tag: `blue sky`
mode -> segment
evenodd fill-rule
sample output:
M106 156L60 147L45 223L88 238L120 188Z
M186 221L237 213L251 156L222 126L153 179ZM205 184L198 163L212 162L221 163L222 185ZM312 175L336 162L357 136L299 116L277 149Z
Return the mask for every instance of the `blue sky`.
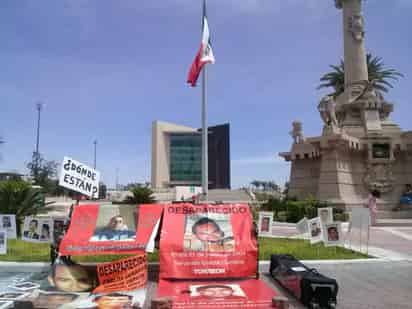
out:
M1 0L0 5L0 135L7 140L0 150L2 154L0 169L17 169L23 172L35 146L36 101L46 103L42 116L40 151L47 159L61 161L65 154L90 165L93 161L93 140L98 139L98 167L105 182L113 186L117 167L120 183L150 180L151 122L155 120L175 122L194 127L200 127L200 88L191 89L185 85L187 72L200 43L201 0L58 0ZM320 135L322 124L316 108L320 98L326 92L316 90L320 76L342 57L341 11L336 9L332 0L208 0L208 12L216 63L209 67L209 125L231 122L232 183L234 187L246 184L255 179L274 180L282 184L289 176L289 165L277 157L277 152L290 150L291 138L288 134L293 120L302 120L305 137ZM399 69L405 76L386 97L396 105L392 117L404 130L411 130L412 42L412 0L368 0L365 4L367 50L381 57L388 66Z

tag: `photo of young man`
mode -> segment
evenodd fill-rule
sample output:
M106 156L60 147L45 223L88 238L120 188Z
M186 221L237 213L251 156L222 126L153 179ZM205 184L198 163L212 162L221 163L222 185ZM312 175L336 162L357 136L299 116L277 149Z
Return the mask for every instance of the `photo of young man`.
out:
M325 246L333 246L341 244L341 223L333 223L329 224L326 224L325 227L324 232Z
M24 238L31 239L39 239L39 235L37 231L38 229L38 220L34 219L31 219L28 226L28 229L23 232L23 234Z
M110 219L106 226L100 229L96 229L95 233L91 239L91 241L100 241L127 240L131 240L135 239L136 231L130 230L124 222L124 218L120 215L116 215L111 218Z
M86 267L72 262L65 259L59 258L56 262L52 267L51 273L48 277L48 281L50 285L52 290L56 290L66 292L88 292L93 290L97 285L97 276L95 272Z
M263 232L269 232L269 228L270 218L268 217L263 217L261 221L261 229L259 229Z
M271 236L272 234L273 214L272 212L259 211L258 228L258 236L263 236L261 237L267 236Z
M3 217L2 215L2 228L7 229L7 228L11 228L12 227L11 220L10 216L8 216L4 215Z
M121 293L109 293L111 294L100 295L95 297L93 301L96 305L94 308L103 309L131 309L142 308L138 305L133 303L133 297L134 296Z
M191 292L191 297L199 299L199 298L203 299L207 299L215 301L224 300L229 300L244 299L245 295L239 285L211 284L213 285L191 286L189 287Z
M0 229L4 229L7 233L7 238L10 239L16 239L17 235L16 234L16 226L15 215L0 214Z
M322 241L322 232L320 219L321 218L318 217L308 220L308 228L310 236L310 240L311 244L313 244Z
M191 239L188 245L185 241L185 249L201 251L233 251L235 246L233 236L225 234L222 227L214 219L207 217L199 217L191 226L191 230L189 236ZM226 228L229 223L226 221L221 224L226 224ZM186 235L188 232L186 229Z

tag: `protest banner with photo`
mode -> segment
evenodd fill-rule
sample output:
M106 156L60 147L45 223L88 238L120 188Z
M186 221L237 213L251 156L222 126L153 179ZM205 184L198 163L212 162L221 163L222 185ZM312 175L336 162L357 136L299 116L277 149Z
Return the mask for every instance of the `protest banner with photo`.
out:
M333 223L325 224L323 228L323 237L325 245L326 246L337 246L342 244L343 236L341 228L341 223L339 222L335 222Z
M305 234L309 232L308 227L308 219L305 217L298 222L297 221L296 227L299 234Z
M100 173L94 169L73 159L68 157L64 157L60 174L59 181L59 185L69 189L83 194L90 197L97 198L98 196L99 189Z
M7 254L7 231L5 230L0 230L0 255L4 255Z
M163 205L141 205L137 206L125 205L102 205L95 204L91 205L75 205L69 228L60 245L59 251L61 255L82 255L105 254L126 254L141 253L154 246L149 246L149 240L153 240L152 233L156 234L163 209Z
M318 208L317 211L318 216L320 219L321 225L334 222L333 221L333 208L329 207L325 208Z
M319 217L318 217L308 220L308 227L310 238L310 243L313 244L320 242L324 239L323 238L321 226L321 222Z
M0 229L8 231L7 232L7 238L10 239L15 239L17 238L16 227L16 220L15 215L7 214L0 214Z
M140 254L135 256L129 257L112 262L99 264L97 266L97 270L99 285L93 292L97 293L135 290L144 287L147 282L147 277L148 267L147 256L144 254Z
M248 205L242 204L206 205L180 204L165 205L160 244L160 278L234 278L255 276L257 269L257 243L251 213Z
M277 293L269 287L262 280L250 279L231 281L172 281L160 279L158 289L157 296L162 297L171 296L173 299L173 308L189 309L202 308L206 309L225 308L272 308L272 299Z
M271 236L272 234L273 217L273 213L271 212L259 212L258 231L258 235L261 236Z
M53 233L53 220L48 217L25 217L24 221L22 239L29 242L42 243L50 243L52 239Z

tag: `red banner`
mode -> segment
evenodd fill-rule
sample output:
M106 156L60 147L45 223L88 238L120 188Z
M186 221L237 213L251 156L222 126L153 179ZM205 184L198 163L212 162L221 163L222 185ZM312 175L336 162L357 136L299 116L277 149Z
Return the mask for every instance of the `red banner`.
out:
M250 210L248 205L240 204L210 205L174 204L165 206L160 245L160 278L178 278L182 279L201 278L238 278L255 276L257 269L257 244Z
M112 292L135 290L139 288L144 287L147 281L147 268L148 266L146 254L139 254L139 255L130 257L107 263L97 264L97 272L100 285L92 293Z
M107 254L132 254L141 253L146 250L149 240L153 240L153 234L158 231L154 228L158 226L163 209L162 205L142 205L138 206L122 205L79 205L75 206L68 231L62 241L59 249L61 255L84 255Z
M272 299L277 293L269 287L263 281L254 279L244 279L246 280L224 281L178 281L160 280L158 288L158 297L173 297L173 309L190 309L199 308L203 309L230 308L234 309L243 308L272 308Z

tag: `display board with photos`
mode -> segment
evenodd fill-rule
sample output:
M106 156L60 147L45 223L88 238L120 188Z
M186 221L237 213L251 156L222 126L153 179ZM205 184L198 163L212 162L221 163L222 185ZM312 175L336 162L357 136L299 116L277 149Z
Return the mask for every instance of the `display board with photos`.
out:
M4 255L7 254L7 237L8 239L7 231L5 230L1 230L0 228L0 255Z
M40 243L49 243L52 241L53 233L53 222L52 218L48 217L33 217L25 217L24 222L22 235L22 239L29 242Z
M317 210L317 214L320 220L321 224L322 225L330 223L334 222L333 221L333 208L331 207L327 207L323 208L318 208Z
M296 223L296 228L299 234L305 234L309 232L308 225L308 220L305 216L304 218L300 220L300 221Z
M17 237L16 224L16 220L15 215L11 214L0 214L0 229L2 230L6 230L7 232L7 238L10 239L16 239Z
M163 209L163 205L141 205L137 206L127 205L122 205L93 204L89 205L75 205L69 228L60 245L59 251L61 255L82 255L105 254L136 254L148 251L153 251L154 247L154 239L158 229L161 216Z
M337 246L342 244L343 240L343 236L340 222L334 222L332 223L328 223L323 226L323 231L322 229L323 234L323 238L325 246Z
M225 308L272 308L272 299L277 293L269 287L261 280L254 279L214 281L213 280L203 281L180 281L164 280L160 279L157 293L158 297L173 297L173 308L192 309L202 308L206 309Z
M322 229L321 222L319 217L317 217L307 221L308 223L308 228L310 239L310 243L313 244L320 242L323 240Z
M263 212L259 212L258 227L258 236L272 236L273 215L273 213L271 212L267 212L261 211Z
M165 206L160 244L160 278L177 278L184 279L246 277L256 276L257 268L257 241L255 236L253 222L249 206L244 204L225 204L221 205L203 204L199 205L187 204L174 204Z

